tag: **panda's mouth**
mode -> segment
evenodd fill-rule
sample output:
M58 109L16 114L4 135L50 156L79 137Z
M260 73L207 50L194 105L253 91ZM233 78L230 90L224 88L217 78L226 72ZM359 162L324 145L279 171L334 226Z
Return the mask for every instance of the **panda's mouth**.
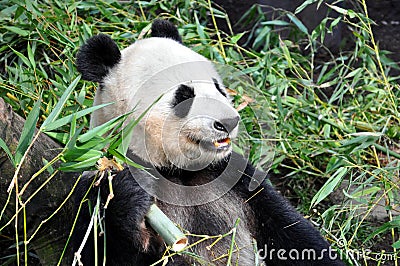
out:
M213 142L214 146L218 149L222 149L230 147L231 143L231 139L228 137L226 138L220 139Z
M192 136L188 136L188 139L193 143L199 145L204 148L210 150L216 150L221 151L229 149L231 146L231 139L229 136L213 140L207 139L203 139L201 140Z

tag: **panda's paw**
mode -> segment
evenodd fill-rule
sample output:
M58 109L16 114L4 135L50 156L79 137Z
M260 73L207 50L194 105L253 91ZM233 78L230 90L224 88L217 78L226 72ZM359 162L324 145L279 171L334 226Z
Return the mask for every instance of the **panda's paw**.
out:
M109 234L113 235L113 239L124 242L142 251L146 251L150 245L152 235L150 230L146 227L144 218L150 207L154 202L154 198L145 191L137 182L129 169L126 168L118 173L117 172L112 181L112 185L114 197L110 201L106 211L106 226ZM109 196L109 191L107 182L103 182L102 187L106 188L102 190L102 198L104 199Z

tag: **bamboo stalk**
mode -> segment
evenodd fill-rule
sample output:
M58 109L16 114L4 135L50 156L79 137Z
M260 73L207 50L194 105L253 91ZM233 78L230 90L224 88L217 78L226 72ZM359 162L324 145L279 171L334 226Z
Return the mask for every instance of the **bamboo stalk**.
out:
M168 246L170 246L173 251L178 252L184 249L188 244L188 239L175 225L156 205L157 204L152 204L148 212L145 217L147 221L151 226L163 239Z

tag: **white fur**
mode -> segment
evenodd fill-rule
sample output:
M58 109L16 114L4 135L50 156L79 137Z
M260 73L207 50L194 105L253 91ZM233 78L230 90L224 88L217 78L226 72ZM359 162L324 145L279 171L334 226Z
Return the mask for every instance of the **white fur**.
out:
M211 163L228 156L232 149L216 152L203 149L198 145L188 140L188 133L200 140L211 141L218 137L213 130L213 121L238 116L236 110L231 106L230 101L217 90L212 80L213 77L222 85L222 81L211 63L205 58L173 40L165 38L148 38L137 42L123 50L121 61L110 72L104 80L102 88L97 91L95 98L95 105L111 102L115 103L97 111L91 117L91 128L104 123L117 116L128 112L135 108L133 116L137 117L145 111L159 96L164 95L137 125L134 130L134 137L129 147L133 153L156 166L169 166L174 165L182 168ZM194 88L195 97L188 116L181 119L174 115L171 105L175 89L181 84L185 84ZM230 135L235 138L237 132L237 127Z

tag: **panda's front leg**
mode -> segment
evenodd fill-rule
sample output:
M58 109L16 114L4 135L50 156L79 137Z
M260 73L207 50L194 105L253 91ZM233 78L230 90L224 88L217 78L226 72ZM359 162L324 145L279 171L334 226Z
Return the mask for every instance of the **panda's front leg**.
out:
M258 176L266 176L266 174L262 173L249 164L248 164L240 182L237 188L249 199L248 202L254 213L257 226L255 233L258 249L258 257L269 265L345 265L341 260L335 249L334 250L315 227L307 220L281 195L271 185L266 178L255 191L251 192L248 190L251 177Z
M256 211L256 215L258 223L258 228L257 241L259 244L259 256L267 262L271 262L276 265L345 265L341 260L335 249L334 250L316 228L298 212L296 211L294 207L275 190L271 185L265 182L261 185L263 189L260 196L251 204Z
M146 227L144 218L150 207L154 202L154 198L139 186L129 170L129 168L125 168L125 169L117 173L113 179L112 185L114 196L105 212L106 224L106 238L115 244L126 244L134 247L138 250L144 252L149 251L151 242L152 232ZM102 199L106 199L109 194L109 183L103 182L101 186L101 195Z
M101 213L104 213L105 221L105 227L104 236L98 236L97 251L97 256L100 262L105 258L108 265L148 265L160 258L164 247L162 243L152 230L147 227L144 218L150 207L154 202L154 198L139 186L128 167L123 170L116 173L112 181L112 185L114 197L108 204L107 209L101 209ZM103 178L98 186L92 187L87 197L88 201L84 201L78 220L76 232L74 234L74 253L79 248L89 224L93 207L96 203L99 191L100 189L101 208L103 208L106 202L110 192L109 185L107 178ZM81 256L81 260L84 265L94 265L94 238L92 233L84 246ZM76 205L78 207L86 192L93 183L93 178L83 177L78 186L78 190L76 198ZM90 210L87 202L90 202L91 210ZM105 255L103 252L105 246Z

